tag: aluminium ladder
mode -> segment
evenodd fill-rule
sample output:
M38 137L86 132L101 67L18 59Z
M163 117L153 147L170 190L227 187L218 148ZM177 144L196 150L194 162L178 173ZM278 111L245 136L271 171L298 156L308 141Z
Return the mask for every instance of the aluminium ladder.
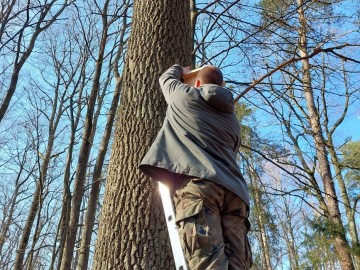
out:
M176 269L179 270L188 270L185 259L183 250L182 249L179 235L175 221L175 216L173 204L168 187L159 181L158 184L161 198L165 215L167 227L170 239L172 251L175 263Z

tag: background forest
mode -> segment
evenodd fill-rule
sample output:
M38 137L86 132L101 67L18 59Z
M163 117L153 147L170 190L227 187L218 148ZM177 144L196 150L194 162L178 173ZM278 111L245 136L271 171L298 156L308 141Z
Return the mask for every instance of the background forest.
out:
M173 269L166 229L155 187L138 172L136 166L152 141L163 119L165 106L157 81L159 75L174 62L195 67L212 64L222 68L227 85L239 99L236 112L242 127L242 144L238 161L251 192L251 241L255 269L263 270L280 269L360 269L360 18L360 2L347 0L239 0L175 1L53 0L0 0L0 269Z

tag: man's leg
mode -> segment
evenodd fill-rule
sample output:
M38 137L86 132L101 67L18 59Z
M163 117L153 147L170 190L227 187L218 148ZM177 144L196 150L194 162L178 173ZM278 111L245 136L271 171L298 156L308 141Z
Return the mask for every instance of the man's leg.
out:
M243 200L229 190L225 193L224 204L222 211L222 224L223 234L225 246L225 253L228 259L229 263L229 270L246 270L251 268L252 262L252 258L251 251L247 235L250 228L250 224L248 220L248 213L247 206Z
M180 238L189 269L194 270L228 270L228 261L225 254L222 230L220 211L226 190L221 186L207 180L192 178L185 178L180 180L176 191L174 195L174 200L176 211L176 220L179 227Z

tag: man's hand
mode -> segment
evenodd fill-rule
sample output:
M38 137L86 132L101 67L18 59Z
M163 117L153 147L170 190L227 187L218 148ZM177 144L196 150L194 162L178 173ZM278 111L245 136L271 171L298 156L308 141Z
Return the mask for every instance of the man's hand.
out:
M187 67L183 67L183 74L189 74L187 73L191 72L191 67L189 66L185 66Z

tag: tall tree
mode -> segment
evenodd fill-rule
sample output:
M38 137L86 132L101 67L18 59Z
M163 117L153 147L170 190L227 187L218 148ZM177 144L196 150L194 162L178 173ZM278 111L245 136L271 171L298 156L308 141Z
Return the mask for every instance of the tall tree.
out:
M106 0L101 7L96 3L96 11L100 13L102 25L101 26L98 53L96 57L95 69L92 81L91 91L87 101L87 111L86 113L81 145L77 165L73 194L72 195L68 229L67 227L66 239L64 247L64 254L61 260L61 265L60 269L65 270L70 269L73 257L73 253L75 246L76 239L80 214L81 203L82 203L86 175L90 153L93 144L97 121L99 116L104 95L109 84L110 78L112 76L108 76L104 85L101 85L101 80L103 72L103 66L105 59L109 54L106 50L110 49L107 47L110 34L110 27L116 20L121 9L122 8L116 8L113 14L109 14L110 0ZM114 48L110 48L111 53L112 55ZM96 108L96 101L100 102ZM101 92L101 86L103 87Z
M36 170L37 169L36 164L32 164L29 162L29 158L33 153L31 150L33 146L33 141L28 138L24 138L25 147L18 143L16 143L16 154L11 156L10 157L11 163L1 167L5 170L14 170L16 173L12 178L4 177L9 181L3 181L0 186L1 193L0 198L0 264L0 269L9 269L14 265L10 255L15 253L16 249L16 245L12 245L11 242L16 243L21 234L17 235L12 231L12 227L20 227L16 220L19 215L19 210L21 202L26 195L27 185L32 180L29 180ZM21 139L17 137L20 132L15 128L11 133L11 137L16 138L17 142Z
M321 177L324 188L325 195L326 211L325 216L327 217L333 228L334 245L339 259L340 264L343 270L351 270L355 268L352 260L348 243L346 239L344 227L341 217L338 201L332 174L327 155L326 143L320 121L320 114L317 108L315 98L314 99L313 86L311 80L311 70L309 59L302 59L302 78L304 94L306 101L310 126L311 129L318 162L318 171ZM302 0L297 0L300 26L299 31L299 53L301 57L307 57L308 55L307 24Z
M115 118L116 111L118 106L122 85L122 78L118 70L120 61L124 52L125 43L125 35L127 32L127 15L130 4L128 1L124 8L118 49L113 65L116 82L115 89L110 109L108 113L107 120L97 158L92 177L91 189L85 217L84 226L81 237L81 245L79 249L79 258L77 264L77 269L82 270L86 270L88 267L91 237L93 233L93 229L95 224L95 217L99 196L102 179L103 165L105 161L105 157L109 144Z
M30 235L33 229L33 226L35 219L43 205L44 201L44 193L48 184L47 181L51 159L53 158L53 150L58 131L59 123L64 111L64 104L66 99L67 91L60 92L63 90L60 80L57 80L54 86L54 97L48 102L53 106L46 106L51 108L50 112L40 107L39 103L41 103L41 98L37 98L39 94L35 94L35 100L29 99L29 101L33 106L36 113L36 120L33 120L35 133L34 145L36 145L37 157L37 161L39 169L39 175L36 183L36 187L34 191L32 201L30 205L27 219L20 239L14 266L14 269L23 269L23 262ZM41 152L42 135L40 129L40 116L44 116L48 121L48 130L46 148L43 154ZM38 230L38 226L35 226L35 235ZM39 87L38 92L43 94L41 89ZM31 249L29 253L33 253Z
M317 66L311 63L310 59L326 43L330 44L337 36L330 32L316 32L326 23L336 24L332 16L334 11L333 5L339 1L314 2L297 0L295 4L293 1L262 1L266 9L264 17L273 24L268 36L276 36L277 43L274 47L279 48L276 57L289 57L293 54L298 55L299 63L291 65L284 69L280 77L288 77L287 86L275 86L272 80L278 80L276 76L269 80L274 91L273 95L284 101L274 106L273 102L277 100L267 101L271 110L281 123L283 130L287 135L297 159L292 165L302 171L303 175L307 178L305 182L298 181L304 191L315 195L326 223L327 236L331 238L331 243L342 269L354 269L349 243L346 237L346 229L344 217L341 215L339 202L342 198L347 206L346 197L339 180L339 186L343 197L338 196L335 179L331 167L331 162L336 163L336 159L329 159L328 150L333 150L332 131L343 121L347 108L338 116L334 115L330 122L328 112L331 102L329 95L329 88L319 86ZM347 89L339 93L347 101L351 90ZM274 60L270 56L266 61L266 68ZM323 95L317 93L317 87L323 90ZM336 123L330 128L326 127L330 123ZM334 54L339 57L344 58L341 54ZM324 14L329 15L324 21ZM337 108L342 108L338 104Z
M101 216L94 260L93 269L170 269L173 264L169 252L167 232L155 183L140 173L138 165L155 137L164 117L166 105L161 93L158 83L158 78L165 69L177 62L188 66L191 62L191 36L190 7L189 2L171 0L148 1L135 1L133 9L132 29L123 76L123 86L122 95L109 169L103 207Z

